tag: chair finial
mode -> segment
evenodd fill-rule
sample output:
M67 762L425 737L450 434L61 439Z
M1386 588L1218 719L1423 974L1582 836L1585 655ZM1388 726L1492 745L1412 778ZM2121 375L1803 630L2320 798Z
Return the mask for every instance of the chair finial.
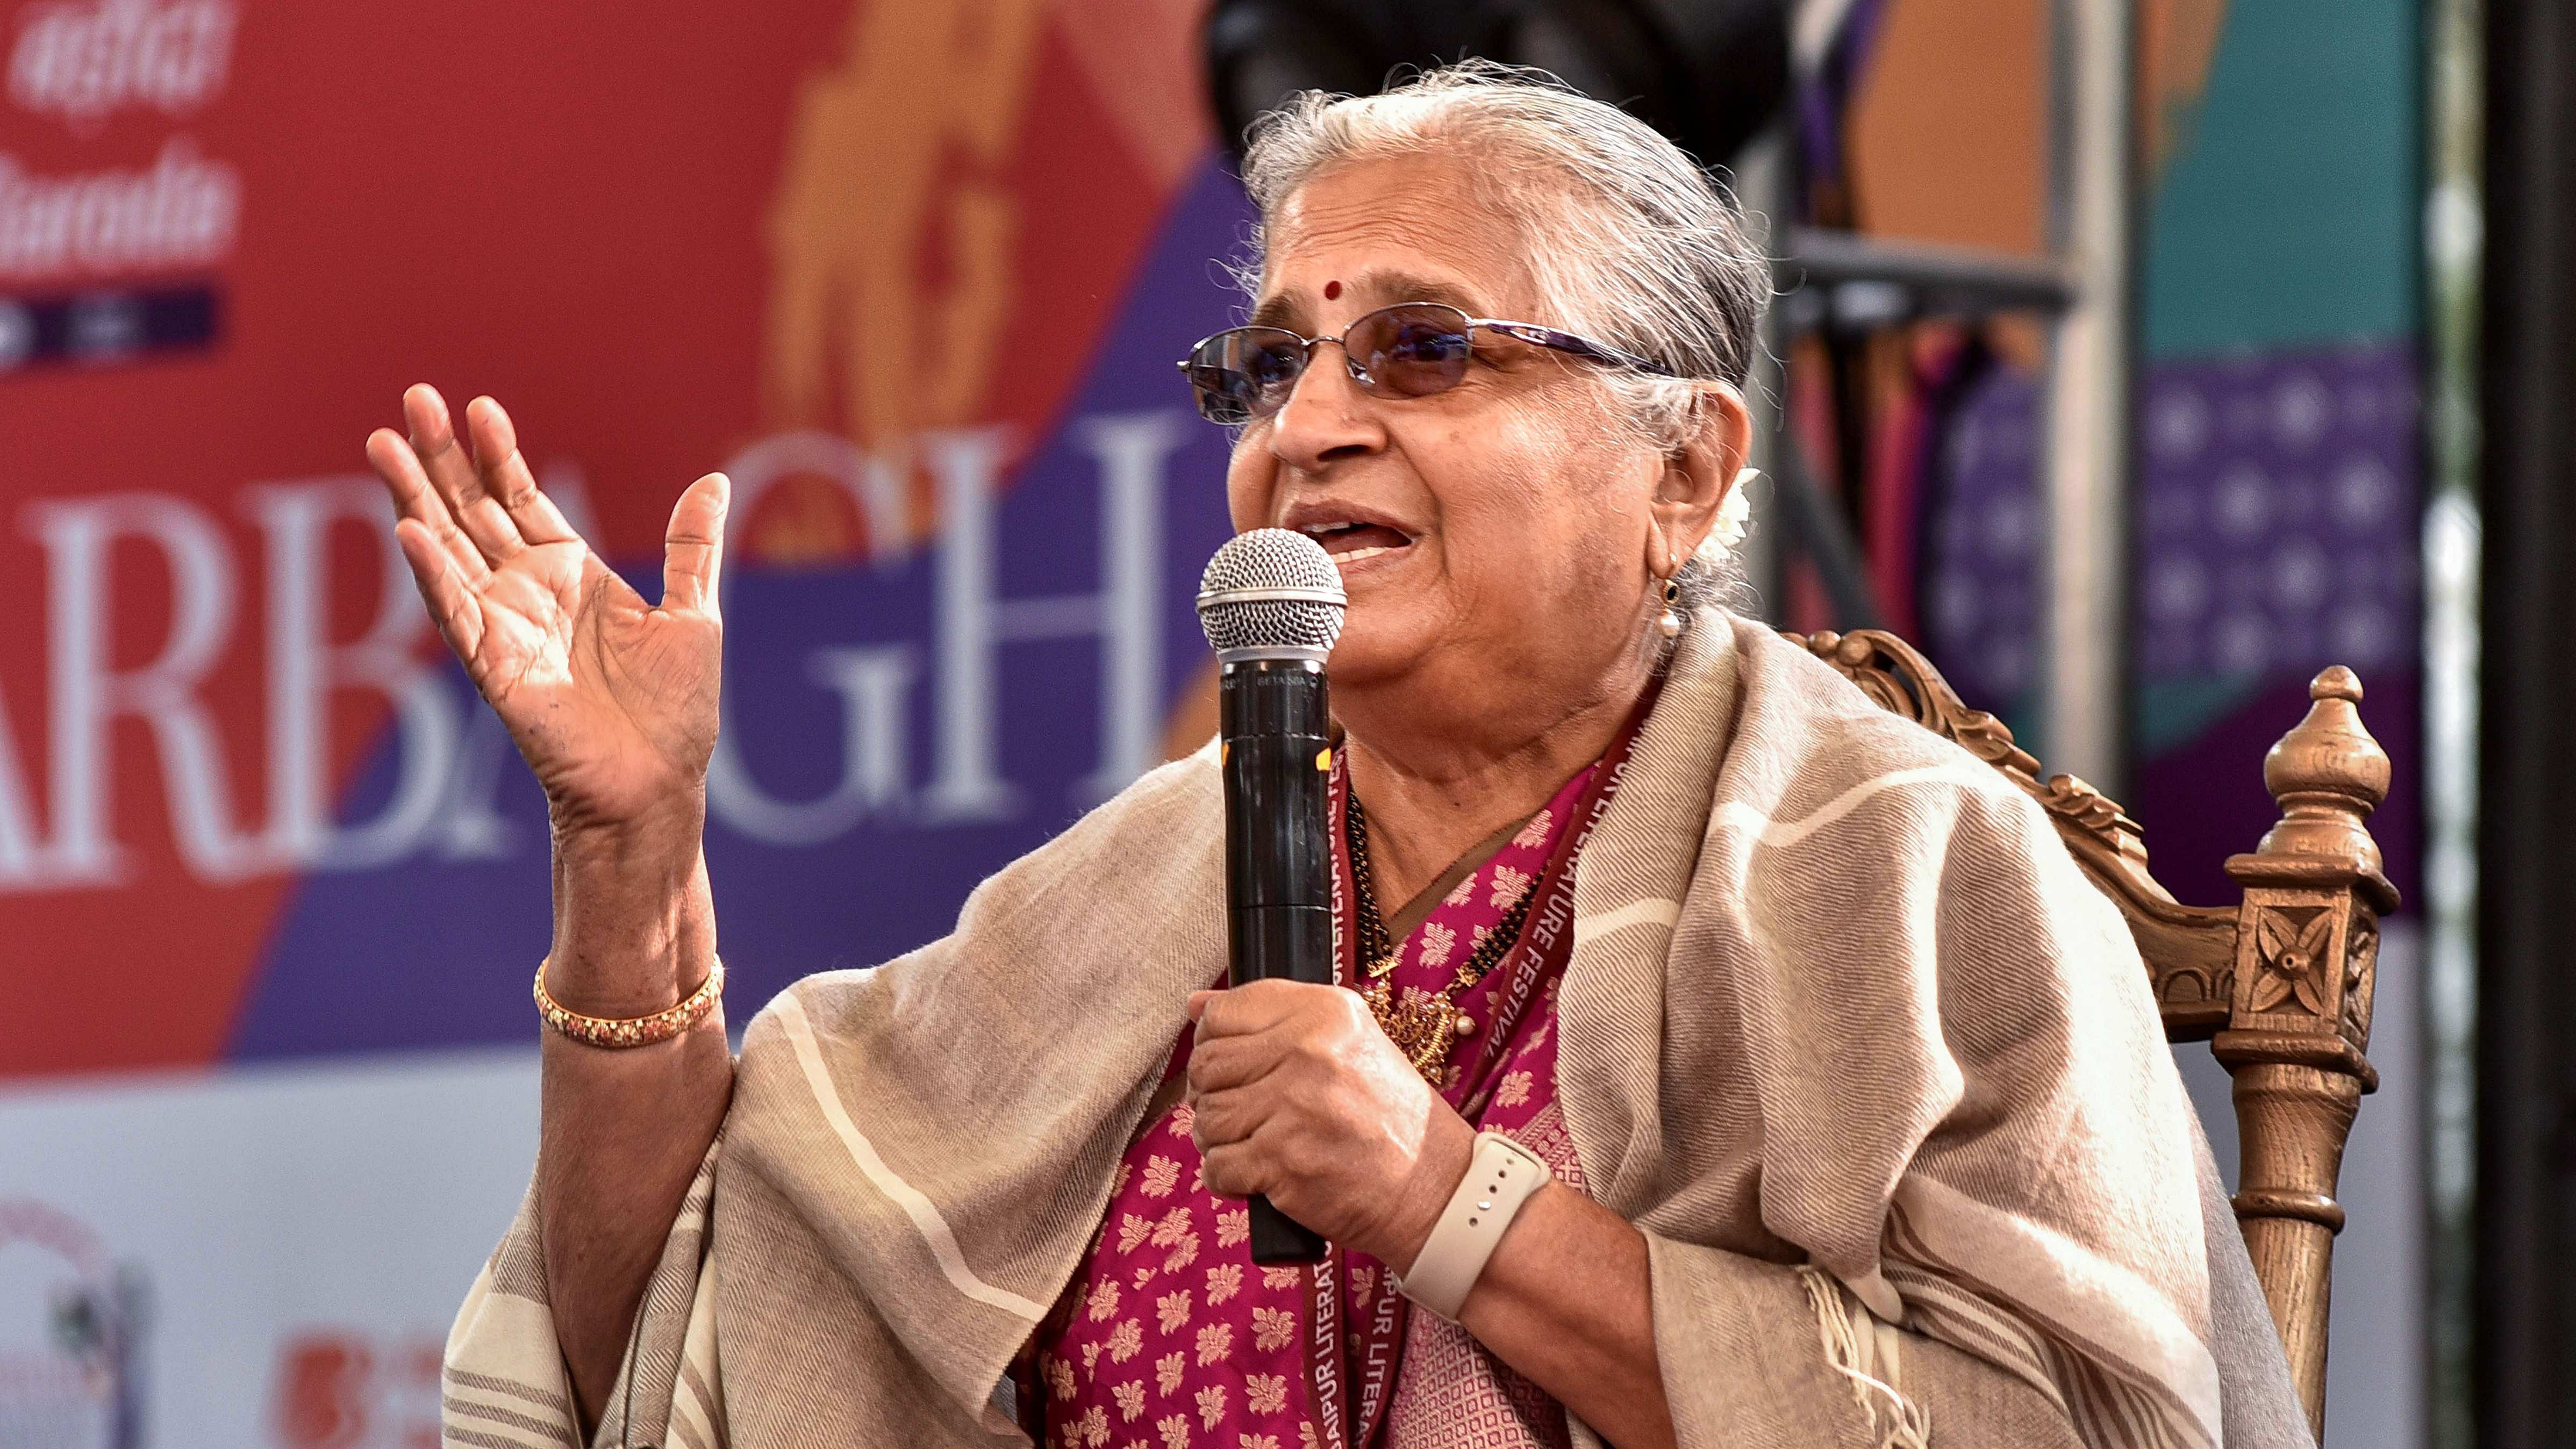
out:
M2321 856L2349 861L2366 876L2382 874L2382 857L2364 822L2385 798L2391 783L2391 760L2360 719L2361 682L2351 669L2338 664L2316 675L2310 686L2312 705L2305 718L2268 751L2262 772L2266 787L2283 809L2282 820L2263 838L2255 853L2262 856Z
M2332 1199L2358 1099L2378 1080L2365 1056L2375 993L2379 915L2399 905L2365 821L2390 791L2391 760L2360 720L2361 682L2339 665L2314 676L2308 713L2266 756L2262 776L2283 814L2253 853L2229 858L2227 872L2243 886L2229 1024L2212 1039L2213 1051L2232 1075L2240 1129L2240 1188L2234 1204L2313 1429L2322 1437L2328 1298L2333 1236L2344 1216Z

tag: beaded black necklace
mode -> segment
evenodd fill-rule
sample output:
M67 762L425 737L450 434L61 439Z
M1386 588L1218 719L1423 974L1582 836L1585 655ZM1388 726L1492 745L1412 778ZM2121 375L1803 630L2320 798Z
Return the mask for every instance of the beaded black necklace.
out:
M1440 1086L1453 1042L1474 1034L1476 1020L1455 1008L1455 994L1476 984L1508 953L1519 934L1538 891L1527 888L1498 925L1461 962L1452 981L1434 994L1408 993L1408 999L1397 1000L1391 976L1396 964L1396 945L1390 940L1374 897L1368 854L1366 816L1354 791L1345 793L1346 838L1353 878L1358 951L1365 983L1359 990L1384 1031L1425 1079Z

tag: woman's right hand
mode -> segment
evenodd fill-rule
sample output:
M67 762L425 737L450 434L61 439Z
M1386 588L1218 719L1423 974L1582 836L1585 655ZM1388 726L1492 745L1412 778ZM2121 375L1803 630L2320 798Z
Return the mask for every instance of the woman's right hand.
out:
M721 669L718 579L729 483L720 473L699 478L678 500L666 533L663 601L650 606L595 555L533 481L504 410L487 397L468 406L463 441L438 393L418 384L403 398L408 437L379 429L365 448L396 500L398 541L439 629L544 786L554 827L554 940L540 970L553 997L574 1012L627 1019L663 1010L690 993L714 966L714 914L701 846L705 774L718 730ZM540 1236L557 1337L585 1422L597 1422L617 1373L645 1286L689 1185L726 1112L733 1075L720 1007L676 1039L638 1051L602 1050L547 1033L536 1198L547 1206Z
M439 393L422 383L404 394L408 438L381 428L367 440L367 456L394 496L399 544L440 631L545 788L558 846L588 836L675 835L668 845L694 852L703 811L703 784L720 719L721 642L718 585L729 485L722 473L700 477L678 499L666 532L663 602L652 606L602 562L534 482L505 411L488 396L467 407L462 440Z

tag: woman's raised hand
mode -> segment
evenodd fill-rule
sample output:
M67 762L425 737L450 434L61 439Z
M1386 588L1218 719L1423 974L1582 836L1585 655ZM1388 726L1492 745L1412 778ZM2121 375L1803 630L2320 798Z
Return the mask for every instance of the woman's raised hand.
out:
M729 485L722 473L702 476L681 495L666 530L663 601L652 606L602 562L535 483L504 410L487 396L468 405L462 439L440 394L421 383L403 397L408 437L380 428L367 439L367 457L394 495L399 543L441 633L508 730L546 792L557 837L669 827L687 832L686 848L694 851L707 766L719 724L721 641L718 584Z
M667 1009L707 980L716 963L714 910L702 846L706 770L718 731L722 641L717 588L729 482L719 473L700 478L681 495L667 527L662 602L651 606L601 561L536 484L500 405L480 397L465 410L463 438L436 390L418 384L403 397L408 436L378 429L365 449L396 501L398 542L440 631L545 788L553 826L553 939L538 971L556 1002L581 1014L630 1019ZM541 1239L556 1333L585 1419L596 1423L614 1380L652 1263L727 1108L732 1077L720 1006L675 1039L634 1051L606 1051L547 1033L536 1194L547 1206Z

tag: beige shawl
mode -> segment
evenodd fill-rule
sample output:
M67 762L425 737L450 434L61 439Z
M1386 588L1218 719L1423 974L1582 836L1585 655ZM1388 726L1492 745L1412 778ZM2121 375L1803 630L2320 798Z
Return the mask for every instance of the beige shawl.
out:
M1656 1342L1681 1444L2291 1446L2307 1440L2287 1374L2120 914L2076 869L2040 809L1988 765L1871 703L1830 669L1755 624L1707 611L1686 631L1666 688L1579 872L1573 954L1560 992L1560 1098L1592 1193L1648 1237ZM1194 990L1223 971L1220 786L1210 749L1154 773L976 890L950 936L878 968L812 976L781 994L748 1026L725 1130L674 1224L597 1443L682 1444L1015 1444L1005 1368L1077 1268ZM447 1349L446 1436L452 1446L574 1444L531 1198L465 1302Z

